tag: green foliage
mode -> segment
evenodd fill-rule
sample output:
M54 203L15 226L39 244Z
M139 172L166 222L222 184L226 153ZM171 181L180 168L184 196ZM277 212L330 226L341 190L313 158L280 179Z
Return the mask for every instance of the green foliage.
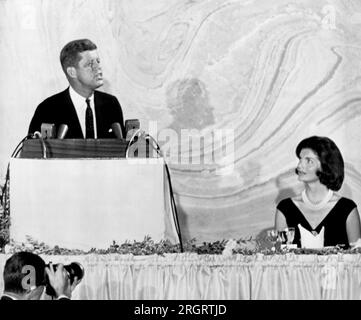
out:
M10 207L9 194L8 189L9 185L7 185L6 197L3 197L3 187L0 188L0 199L4 199L4 203L0 202L0 252L2 252L4 247L8 242L9 244L9 238L10 216Z
M154 242L148 235L141 241L127 241L121 244L117 244L115 240L107 249L101 249L93 248L88 251L78 250L72 250L59 247L60 246L51 247L42 242L41 243L27 235L25 243L14 243L12 240L8 245L8 253L12 253L22 251L29 251L37 254L56 255L71 255L94 254L130 254L139 256L140 255L162 255L172 253L180 253L180 244L173 244L168 240L162 240L158 242ZM202 254L221 254L226 242L225 240L211 243L204 243L200 247L195 244L196 240L193 239L183 244L184 252Z
M88 251L78 250L71 250L57 246L51 247L28 236L25 243L17 244L10 241L9 248L6 253L13 253L21 251L29 251L37 254L54 255L73 255L96 254L131 254L136 256L157 255L162 256L171 253L180 253L180 248L179 244L173 244L167 240L162 240L158 242L154 242L149 236L146 236L143 241L127 241L119 245L115 241L106 249L99 249L93 248ZM219 255L222 254L227 242L226 240L211 242L205 242L200 245L196 245L196 240L192 239L184 244L184 252L189 253L193 253L201 255L206 254L211 255L215 254ZM290 253L286 250L275 252L268 248L259 248L253 239L241 239L236 241L238 246L232 250L232 254L251 255L258 254L271 255L278 254L280 255ZM344 250L335 246L334 248L325 248L321 250L317 249L294 249L291 253L298 254L315 254L320 255L337 254L341 252L351 254L356 253L361 254L361 247L354 250Z

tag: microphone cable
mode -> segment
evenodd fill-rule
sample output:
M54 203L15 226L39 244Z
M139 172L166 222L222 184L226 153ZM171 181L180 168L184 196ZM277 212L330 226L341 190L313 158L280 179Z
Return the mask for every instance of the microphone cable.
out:
M137 129L133 134L130 139L127 145L126 150L125 157L128 158L129 156L129 149L132 143L136 136L137 138L139 134L139 133L144 135L144 131L141 130L143 129Z
M4 212L5 210L7 199L7 188L9 180L10 170L10 162L8 162L8 164L5 178L5 182L2 188L2 192L0 201L2 206L4 207ZM11 158L16 158L23 147L23 143L30 138L34 138L35 136L35 134L29 134L25 136L18 144L11 155Z
M129 148L135 137L139 135L139 137L143 136L145 140L151 141L150 146L156 151L159 156L163 158L164 164L166 169L168 185L169 185L171 208L174 223L180 246L180 252L184 252L182 237L181 230L179 222L178 214L175 200L174 195L171 179L169 167L164 158L159 145L155 139L150 135L145 133L142 129L138 129L132 136L127 146L126 153L126 158L130 157L129 156Z
M170 194L171 204L171 208L174 222L178 238L180 246L180 249L183 254L184 251L182 237L178 214L175 199L172 185L170 172L169 167L162 154L161 149L158 143L151 135L147 134L145 134L145 139L151 140L151 145L156 152L162 157L165 165ZM155 145L156 147L153 146Z
M33 136L39 138L41 144L42 150L42 158L45 159L47 158L47 149L43 138L41 133L39 131L35 131Z

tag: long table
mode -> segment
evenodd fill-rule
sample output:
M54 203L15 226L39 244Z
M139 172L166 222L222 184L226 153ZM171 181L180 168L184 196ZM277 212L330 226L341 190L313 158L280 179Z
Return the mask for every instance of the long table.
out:
M121 255L114 254L104 255L93 254L74 256L64 256L60 255L42 256L45 262L61 263L79 262L85 267L85 275L83 280L73 293L73 299L109 300L128 299L160 299L164 300L173 299L199 299L203 300L210 299L333 299L361 299L361 254L305 255L288 254L280 255L265 255L261 254L224 256L220 255L201 255L184 253L182 254L173 254L145 256ZM0 254L0 274L2 274L5 261L10 255ZM0 279L0 291L3 287L3 279Z

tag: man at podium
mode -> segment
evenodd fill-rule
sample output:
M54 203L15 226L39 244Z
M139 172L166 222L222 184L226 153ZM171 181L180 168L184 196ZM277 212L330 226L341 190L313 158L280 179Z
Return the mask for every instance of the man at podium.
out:
M61 65L70 85L67 89L44 100L37 108L30 124L28 132L33 133L36 131L41 131L41 125L45 123L50 124L54 124L57 130L62 127L67 129L65 138L74 139L119 138L115 133L114 124L118 129L118 135L125 136L125 130L122 109L116 97L112 95L95 90L103 85L103 76L96 45L91 41L87 39L82 39L69 42L61 51L60 56Z

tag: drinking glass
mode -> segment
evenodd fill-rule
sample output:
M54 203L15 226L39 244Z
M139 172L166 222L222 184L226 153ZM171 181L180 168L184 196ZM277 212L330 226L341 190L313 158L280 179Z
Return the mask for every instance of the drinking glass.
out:
M293 227L288 227L290 228L286 228L287 242L287 244L292 244L295 236L295 228Z
M286 244L287 239L288 239L286 230L282 230L284 231L279 231L278 234L278 241L282 243L280 244Z
M267 233L268 238L272 244L272 251L275 251L275 247L276 243L278 240L278 231L275 229L270 229L272 230L268 230Z

